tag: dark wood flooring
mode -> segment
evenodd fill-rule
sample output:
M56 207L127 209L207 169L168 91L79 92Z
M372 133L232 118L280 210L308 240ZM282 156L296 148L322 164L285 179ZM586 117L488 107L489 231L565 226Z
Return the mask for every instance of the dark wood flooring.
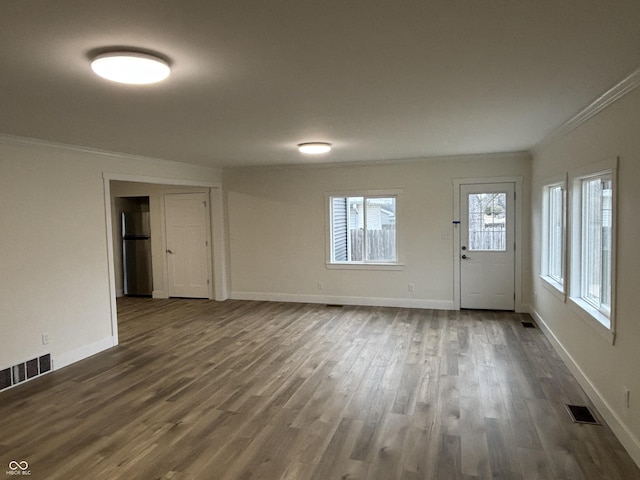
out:
M125 298L118 300L120 346L0 394L0 477L10 461L28 461L32 479L212 479L216 480L449 479L593 479L623 480L640 479L640 472L608 427L571 423L564 403L592 404L539 330L523 328L521 321L531 321L530 316L503 312L451 311L231 301L217 303L202 300Z

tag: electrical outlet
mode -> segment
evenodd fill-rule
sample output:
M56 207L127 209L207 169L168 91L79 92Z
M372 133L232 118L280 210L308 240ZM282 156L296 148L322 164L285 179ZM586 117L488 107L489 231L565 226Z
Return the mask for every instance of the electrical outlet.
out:
M414 292L415 288L414 284L413 283L409 283L408 286L408 291L412 293Z
M627 387L623 387L624 393L624 404L626 408L630 408L630 391Z
M318 290L323 290L324 287L323 282L317 282L317 286Z
M45 332L43 332L42 335L42 343L43 345L47 345L49 342L49 334Z

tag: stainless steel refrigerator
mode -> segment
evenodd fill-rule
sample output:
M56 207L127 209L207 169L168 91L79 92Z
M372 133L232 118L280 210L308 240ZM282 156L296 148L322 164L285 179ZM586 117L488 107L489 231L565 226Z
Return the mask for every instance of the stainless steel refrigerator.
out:
M125 295L139 295L150 296L152 292L151 238L150 231L149 212L122 212L123 249L124 289Z

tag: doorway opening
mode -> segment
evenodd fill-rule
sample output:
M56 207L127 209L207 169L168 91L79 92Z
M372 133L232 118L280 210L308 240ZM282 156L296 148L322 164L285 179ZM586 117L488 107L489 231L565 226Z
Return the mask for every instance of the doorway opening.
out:
M113 344L118 345L118 309L116 298L125 295L124 279L122 211L148 212L152 262L151 271L152 298L169 298L167 264L165 220L165 194L170 193L182 194L197 193L201 194L207 203L205 229L207 257L202 268L207 271L206 292L202 295L209 300L226 300L228 296L226 273L226 240L222 190L220 184L187 180L168 180L163 178L141 177L133 175L104 174L105 211L107 228L107 256L109 268L110 310Z

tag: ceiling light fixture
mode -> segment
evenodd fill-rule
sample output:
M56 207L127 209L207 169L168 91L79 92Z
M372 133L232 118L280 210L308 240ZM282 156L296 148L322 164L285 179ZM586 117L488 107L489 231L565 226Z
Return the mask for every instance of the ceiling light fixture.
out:
M128 84L146 84L155 83L163 80L169 76L170 72L170 67L166 61L158 57L143 53L122 51L101 54L94 58L91 64L92 70L98 75L106 79L116 82Z
M332 147L330 143L324 142L310 142L298 144L298 148L301 153L310 154L314 155L317 154L321 154L326 153L330 151Z

